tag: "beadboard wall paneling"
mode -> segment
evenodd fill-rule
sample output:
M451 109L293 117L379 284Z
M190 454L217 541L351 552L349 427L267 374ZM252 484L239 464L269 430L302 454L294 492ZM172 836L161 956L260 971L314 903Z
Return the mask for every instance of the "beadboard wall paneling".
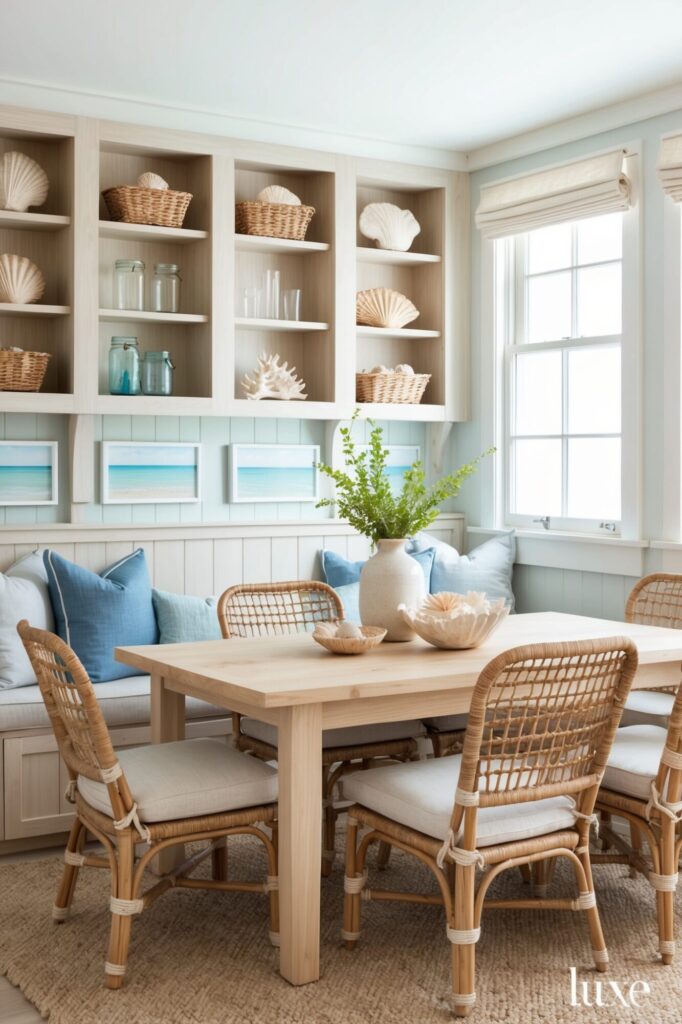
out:
M524 565L516 565L514 570L513 587L516 598L516 612L558 611L621 621L624 617L625 603L636 578L625 576Z

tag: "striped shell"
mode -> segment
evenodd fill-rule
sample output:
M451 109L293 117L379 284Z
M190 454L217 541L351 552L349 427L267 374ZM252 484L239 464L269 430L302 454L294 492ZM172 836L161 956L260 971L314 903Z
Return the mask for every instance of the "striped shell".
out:
M45 280L42 273L35 264L25 257L12 254L1 254L0 259L0 302L27 304L38 301L43 295L45 288Z
M45 172L36 161L17 151L12 151L4 154L0 163L0 209L21 212L27 211L29 207L42 205L48 196L49 181Z
M396 205L389 203L371 203L364 208L359 219L359 231L365 236L375 241L378 248L388 250L407 251L420 230L419 223L410 210L402 210Z
M147 188L163 190L167 190L169 187L168 183L159 175L153 172L144 172L137 179L136 185L141 188Z
M400 328L414 320L419 316L419 311L409 299L395 290L384 288L375 288L364 291L358 292L356 298L356 324L378 327Z
M256 197L257 201L273 204L288 205L301 205L301 199L289 190L279 185L271 185L261 190Z

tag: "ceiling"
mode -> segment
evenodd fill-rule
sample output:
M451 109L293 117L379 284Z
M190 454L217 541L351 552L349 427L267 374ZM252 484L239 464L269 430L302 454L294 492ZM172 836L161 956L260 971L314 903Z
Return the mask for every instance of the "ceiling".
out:
M0 0L0 79L33 83L371 139L465 151L676 83L682 79L682 2L676 0L500 0L145 0L94 0Z

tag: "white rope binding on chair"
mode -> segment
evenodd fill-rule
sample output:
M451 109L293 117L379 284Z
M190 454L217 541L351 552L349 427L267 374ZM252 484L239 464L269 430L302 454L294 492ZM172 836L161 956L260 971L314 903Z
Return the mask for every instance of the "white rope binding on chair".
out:
M114 976L121 976L125 975L126 969L125 965L114 964L107 961L105 964L105 973Z
M597 814L584 814L577 809L577 804L575 798L571 797L568 797L572 805L570 809L576 821L583 820L588 822L590 828L594 827L595 833L595 837L598 838L599 834L599 818Z
M85 861L85 855L67 850L64 851L64 861L67 865L79 867L84 865Z
M577 911L590 909L596 907L596 897L594 891L587 891L589 892L579 894L578 898L571 901L571 909Z
M59 907L53 904L52 911L52 916L53 920L58 921L63 921L67 919L70 913L70 907Z
M648 876L650 882L652 886L656 891L665 892L676 892L679 876L677 873L670 875L663 875L650 872Z
M476 999L476 994L475 993L464 994L452 993L451 998L452 1005L459 1006L471 1006L475 1005Z
M463 849L457 845L458 837L451 828L447 838L443 843L439 851L436 859L438 867L444 869L446 858L461 866L468 866L475 865L481 868L486 866L485 857L477 850L470 851Z
M277 875L272 876L268 875L264 884L263 890L266 894L274 891L278 891L279 887Z
M362 932L351 932L341 928L341 938L345 941L355 941L360 938Z
M141 823L137 811L137 804L134 802L131 809L124 818L118 820L114 820L113 824L116 830L124 830L133 825L143 841L147 842L151 842L151 834L148 828Z
M595 964L604 963L609 964L609 958L608 951L605 949L601 950L593 949L593 956Z
M67 785L64 792L64 797L66 801L74 805L76 801L77 784L77 780L71 779Z
M121 777L123 773L120 763L116 762L117 763L109 768L103 768L99 770L101 781L105 784L111 784Z
M682 769L682 753L672 750L669 746L664 746L663 752L661 756L661 761L667 766L677 770Z
M110 897L110 908L111 912L120 916L131 916L142 913L144 909L144 899L126 900L114 897Z
M463 790L458 787L456 787L455 802L461 806L466 807L478 807L480 802L480 795L478 791L473 792Z
M651 796L646 806L645 815L649 822L651 813L654 808L667 817L676 822L682 820L682 801L676 802L670 802L662 799L654 781L652 779L651 786Z
M458 930L446 925L446 932L448 940L453 944L460 945L471 945L477 943L480 937L481 931L480 927L468 930Z
M671 940L659 940L659 952L663 955L667 955L674 956L675 952L675 941Z
M273 947L280 947L280 934L270 931L269 934L269 941Z
M344 875L344 892L351 894L356 894L361 893L365 886L369 875L366 868L361 875L354 877Z

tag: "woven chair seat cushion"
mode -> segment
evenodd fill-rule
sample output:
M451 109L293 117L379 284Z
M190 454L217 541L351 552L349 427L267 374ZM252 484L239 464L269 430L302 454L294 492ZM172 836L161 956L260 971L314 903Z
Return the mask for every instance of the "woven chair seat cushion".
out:
M425 735L424 725L418 720L412 720L330 729L323 732L323 748L355 747L419 737ZM277 730L275 726L248 717L241 720L241 731L243 735L277 748Z
M276 802L278 793L278 778L276 770L261 760L239 752L220 739L203 738L122 750L117 752L142 822L161 822L208 815ZM106 784L78 776L78 789L84 800L98 811L111 816L112 812Z
M375 768L345 777L342 783L343 799L354 801L400 824L437 839L447 839L461 764L461 755ZM522 840L575 826L570 800L562 796L520 804L482 808L477 813L477 846L483 847Z
M618 729L612 748L602 782L602 787L640 799L649 801L651 780L656 778L667 733L666 729L653 725L633 725Z
M641 724L655 725L663 728L667 728L669 718L674 704L675 696L669 693L643 690L635 690L630 693L627 699L622 720L622 725L627 726Z
M441 732L448 732L466 730L468 719L468 714L460 714L458 715L452 715L427 718L423 720L424 724L429 728Z

